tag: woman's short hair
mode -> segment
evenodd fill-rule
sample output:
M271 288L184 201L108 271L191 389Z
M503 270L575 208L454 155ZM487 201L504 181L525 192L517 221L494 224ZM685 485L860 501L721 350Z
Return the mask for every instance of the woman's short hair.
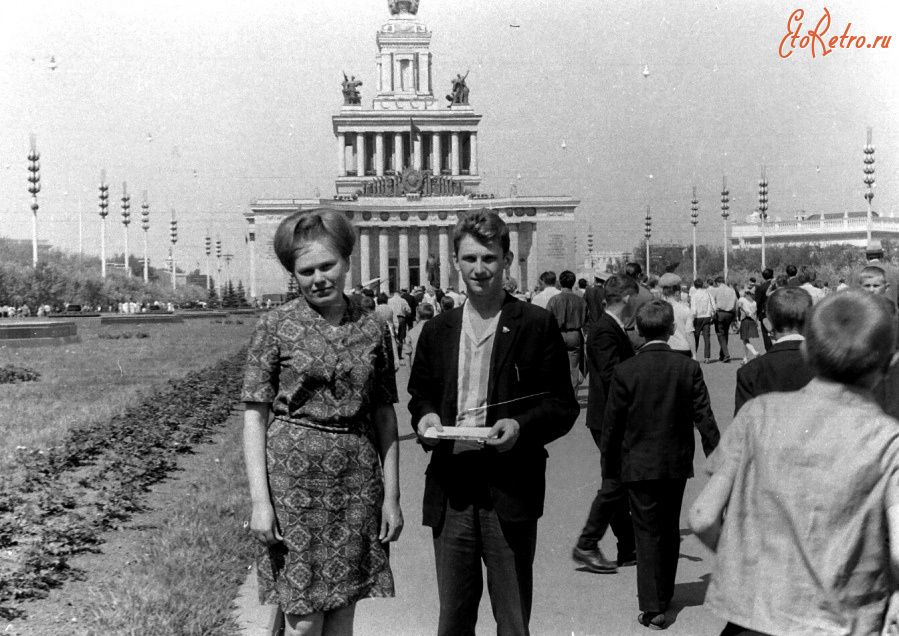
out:
M842 293L827 296L812 308L806 323L805 334L805 354L807 362L817 376L851 386L874 371L886 370L894 353L898 326L886 298L857 290L848 290Z
M672 305L667 301L660 299L654 299L641 305L637 312L636 319L637 328L640 334L648 341L667 337L674 322L674 315Z
M278 259L287 271L293 273L296 259L296 251L302 242L323 238L327 240L340 257L347 261L351 257L356 241L356 233L353 225L344 214L331 208L316 208L316 209L300 211L290 215L282 221L276 231L273 242L273 246Z
M453 231L453 240L454 254L458 254L461 241L465 235L469 235L479 243L483 245L499 244L504 254L508 253L510 245L509 231L507 225L496 212L484 209L474 211L462 216L457 223Z
M442 311L448 311L455 308L455 301L453 297L445 295L440 301Z
M604 285L604 298L607 305L612 305L623 301L626 296L636 296L639 292L639 287L635 279L629 276L620 274L609 277Z
M424 321L429 320L434 317L435 313L434 307L429 303L422 303L417 306L416 312L419 320Z

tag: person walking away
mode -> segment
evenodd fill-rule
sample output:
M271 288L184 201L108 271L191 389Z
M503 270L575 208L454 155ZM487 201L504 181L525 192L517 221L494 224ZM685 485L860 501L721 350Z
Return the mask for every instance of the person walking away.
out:
M704 351L703 362L707 364L711 362L710 356L711 352L710 337L711 326L716 312L716 305L713 297L701 279L697 278L694 282L695 291L693 295L691 306L694 328L694 348L698 353L700 334L704 342Z
M554 317L560 329L568 354L572 387L576 391L584 379L583 355L584 343L583 331L586 321L587 306L585 301L574 292L573 288L577 278L573 272L566 270L559 275L559 281L561 288L561 292L549 299L546 308Z
M771 286L774 275L772 268L765 268L762 272L762 282L757 285L754 293L754 297L756 304L757 317L758 321L762 326L761 334L765 351L767 352L771 347L772 343L768 330L764 328L764 320L766 316L766 304L768 295L768 291Z
M636 313L640 306L653 299L652 293L645 287L642 266L638 263L627 263L624 269L624 273L637 281L639 288L639 293L635 296L630 297L628 304L622 316L622 320L625 326L625 330L636 348L642 345L645 341L639 336L636 326Z
M394 584L385 546L398 538L404 524L399 502L399 451L395 407L397 396L390 338L383 323L343 295L357 231L340 211L321 208L288 215L275 232L274 249L281 263L296 280L301 296L260 316L249 346L241 396L244 403L244 452L252 506L251 520L244 524L261 545L257 561L260 601L277 604L285 615L285 636L344 636L352 634L356 602L367 597L394 597Z
M747 289L737 301L737 310L738 312L740 339L744 347L744 354L742 363L745 365L749 360L757 355L757 353L750 343L751 338L759 338L758 328L756 322L756 304L751 291Z
M407 342L407 352L410 363L414 360L418 342L425 323L434 317L435 313L433 306L427 303L420 303L417 308L418 321L408 333Z
M426 324L421 333L409 381L411 421L420 442L432 454L424 485L423 524L432 529L439 603L437 636L474 636L483 584L482 567L486 566L488 590L499 635L528 636L533 594L533 564L536 547L537 521L544 509L546 445L569 432L580 411L568 378L568 362L564 343L554 318L544 309L518 301L503 291L503 273L515 256L509 250L509 229L497 213L479 209L459 219L453 233L454 261L468 291L465 306L440 314ZM486 429L486 435L471 441L448 438L450 430L457 425Z
M407 318L411 316L412 310L409 304L402 296L400 290L395 290L388 300L388 304L393 313L393 325L396 338L396 346L398 354L398 359L402 364L402 355L407 329Z
M662 299L669 303L672 307L674 314L675 331L669 340L669 346L675 351L692 359L696 359L696 343L693 335L694 327L692 312L688 306L682 302L681 278L674 273L666 273L658 280L662 295Z
M637 315L637 327L647 342L634 357L618 365L613 373L604 420L602 442L607 474L616 476L627 486L636 542L639 623L649 628L665 628L667 620L666 613L673 599L680 543L679 519L686 481L693 476L694 425L700 434L705 455L709 456L717 445L720 437L699 363L671 350L667 342L674 331L674 313L670 304L663 300L653 300L641 307Z
M728 350L729 332L736 316L737 295L732 288L727 285L723 276L716 276L715 281L715 286L709 290L715 302L716 309L715 316L715 328L719 346L719 361L726 363L730 362L731 358Z
M811 297L802 288L785 286L776 290L767 299L768 314L766 318L774 339L770 350L763 355L748 362L737 370L735 393L735 415L750 399L766 393L796 391L807 385L814 376L800 350L804 339L803 332L812 303Z
M587 319L585 325L585 336L589 337L592 327L604 312L604 285L607 277L594 276L594 284L588 287L585 291L583 297L587 306Z
M899 426L877 406L871 392L890 360L897 336L897 325L886 300L855 290L830 295L812 308L806 324L804 350L815 378L800 391L767 393L746 403L729 426L707 468L712 476L690 510L690 526L699 538L716 556L704 605L727 622L723 635L842 634L853 636L896 633L899 628L899 597L892 573L899 570Z
M613 275L607 279L604 288L606 311L597 318L587 337L587 359L589 388L586 422L597 448L601 450L601 440L606 404L613 371L618 364L635 356L633 344L625 332L621 318L630 296L638 294L638 284L633 278L622 275ZM596 573L615 573L618 567L636 564L634 531L629 508L627 490L618 477L607 473L605 457L601 456L601 486L590 508L587 519L572 553L572 558L579 568ZM613 562L605 557L598 545L610 526L617 540L617 559Z
M533 296L531 303L537 306L545 309L550 298L560 293L560 291L556 286L557 282L557 278L555 273L551 271L546 271L540 275L540 282L541 290Z

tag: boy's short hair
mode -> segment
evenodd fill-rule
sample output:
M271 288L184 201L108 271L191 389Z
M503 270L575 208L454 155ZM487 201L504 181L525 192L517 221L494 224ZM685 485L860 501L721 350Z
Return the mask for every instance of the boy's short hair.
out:
M447 311L451 310L455 308L455 300L451 296L445 295L440 301L442 311Z
M787 265L785 269L785 271L788 277L793 277L797 275L797 268L793 265Z
M503 254L509 253L510 243L508 226L496 212L489 210L477 210L461 216L453 231L453 240L454 254L458 255L460 244L465 235L469 235L479 243L483 245L500 245Z
M424 321L429 320L434 317L435 313L434 307L429 303L422 303L417 306L416 312L419 320Z
M696 289L700 289L703 288L704 283L703 283L702 279L698 278L694 280L693 284Z
M548 287L555 286L557 278L555 273L552 271L545 271L540 276L540 280Z
M671 327L674 323L674 315L672 305L668 302L658 298L643 304L637 311L636 322L639 334L648 341L653 340L667 338L670 334Z
M559 283L561 287L568 289L572 289L576 281L576 277L574 273L568 270L564 270L559 276Z
M779 287L772 295L768 297L765 306L766 315L771 323L773 331L778 333L793 332L801 332L805 326L807 314L813 303L811 295L804 289L797 287Z
M858 290L848 290L843 293L828 296L817 304L811 311L806 325L804 350L807 362L817 376L840 383L853 385L873 372L887 368L894 352L897 335L897 323L892 313L887 299Z
M725 279L723 275L719 275L715 277L714 281L716 284L721 283L726 283Z
M588 281L584 278L580 278L577 282L580 289L586 289L588 285Z
M340 257L346 260L350 260L356 241L356 232L353 225L342 212L325 207L292 213L280 223L273 239L274 250L283 267L289 272L293 273L296 257L296 250L306 241L321 239L327 240Z
M881 267L874 265L869 265L864 267L859 274L859 278L867 278L882 277L886 281L886 274L885 270Z
M769 268L765 268L762 272L762 276L764 280L770 280L774 278L774 273L773 269Z
M622 302L626 296L633 296L639 294L639 288L636 280L629 276L623 275L613 275L608 278L604 285L604 298L607 305L610 305Z

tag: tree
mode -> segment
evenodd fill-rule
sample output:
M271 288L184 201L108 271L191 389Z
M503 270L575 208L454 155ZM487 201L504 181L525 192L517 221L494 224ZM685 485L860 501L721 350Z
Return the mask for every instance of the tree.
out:
M215 281L210 277L209 281L209 285L207 301L207 306L210 308L217 308L221 306L220 299L216 289Z
M246 297L245 289L243 285L242 280L239 280L236 290L236 306L240 308L245 308L250 307Z

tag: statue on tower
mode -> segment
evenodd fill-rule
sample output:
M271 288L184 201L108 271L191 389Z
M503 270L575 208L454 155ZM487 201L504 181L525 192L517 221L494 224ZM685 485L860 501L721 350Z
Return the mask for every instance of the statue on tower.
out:
M466 71L466 75L457 74L456 78L452 79L452 93L445 98L450 102L449 106L451 109L453 104L467 105L468 103L469 90L466 83L466 79L470 71Z
M361 80L356 80L354 75L348 78L344 71L344 80L342 83L342 91L345 105L361 105L361 96L357 88L363 84Z
M416 15L419 7L419 0L388 0L388 5L391 15L394 15L406 13Z

